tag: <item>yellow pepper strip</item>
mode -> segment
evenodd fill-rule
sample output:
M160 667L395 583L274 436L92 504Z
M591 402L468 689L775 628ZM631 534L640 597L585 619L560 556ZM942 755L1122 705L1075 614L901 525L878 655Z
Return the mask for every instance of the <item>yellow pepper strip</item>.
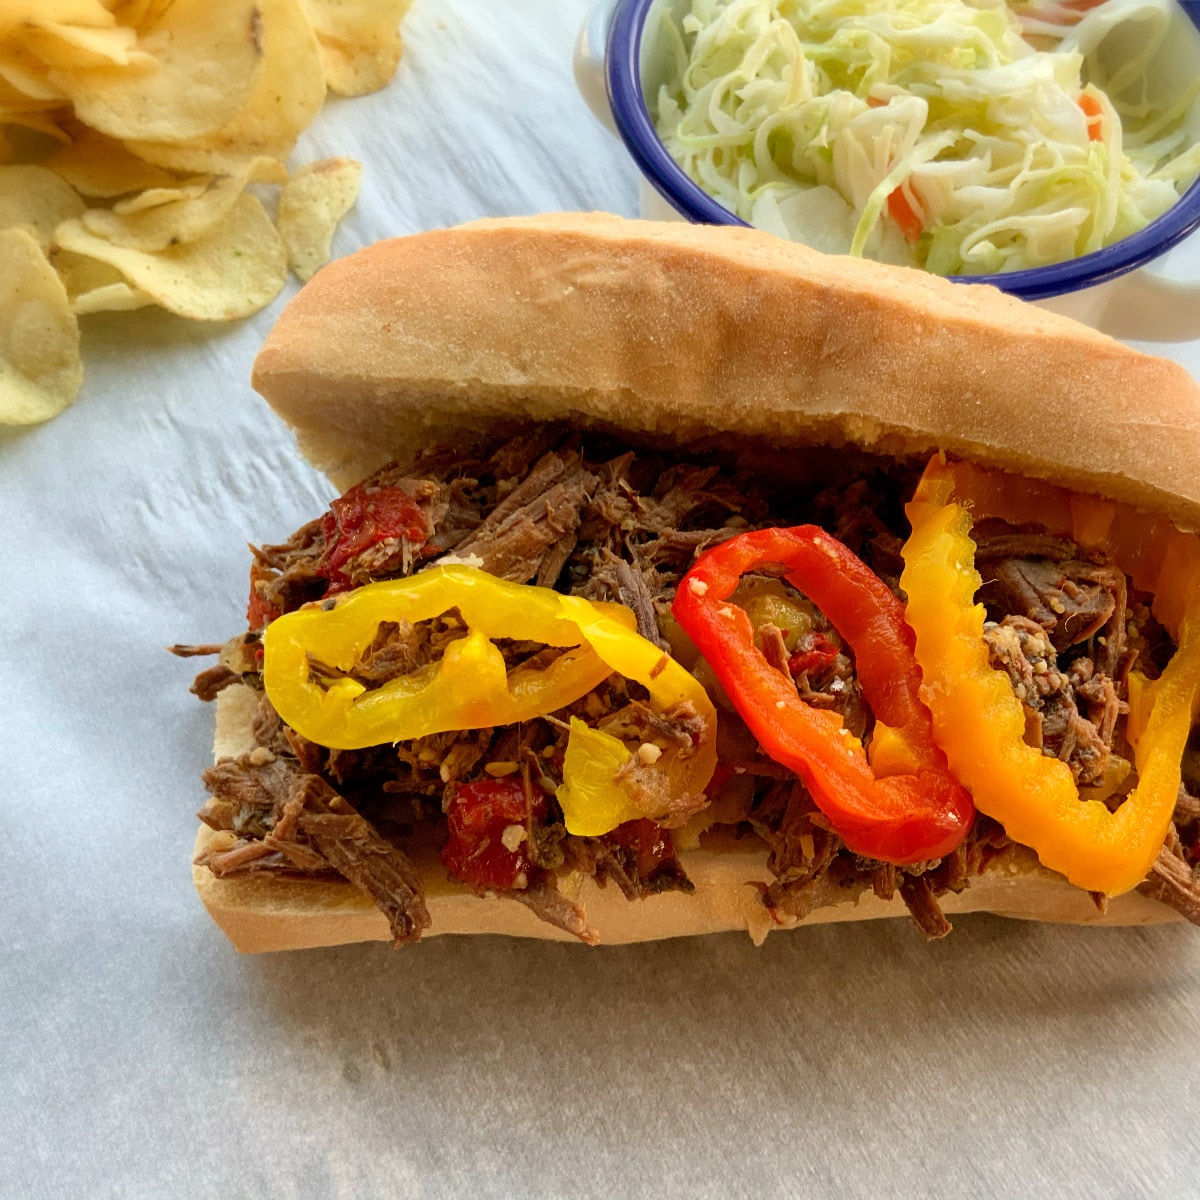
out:
M437 566L407 579L372 584L272 620L264 634L263 685L280 718L308 740L335 749L354 749L406 740L440 732L514 724L561 709L586 695L615 671L646 686L655 712L664 712L690 702L705 730L689 753L672 747L660 757L672 797L704 792L716 768L716 712L701 684L673 659L634 631L635 615L623 605L591 602L542 588L510 583L464 565ZM632 755L618 739L573 720L564 769L563 806L570 832L597 835L646 813L614 776ZM414 623L444 614L456 608L469 628L468 636L449 643L442 660L369 690L351 678L337 679L326 689L313 679L309 658L349 673L372 642L381 622L403 620ZM547 668L517 668L509 675L494 637L533 641L567 650Z
M570 723L570 734L563 767L564 782L556 791L568 833L580 836L600 836L626 822L646 816L627 791L614 781L617 773L631 761L633 754L621 740L600 730L591 728L574 716Z
M702 794L710 782L717 766L715 707L700 682L678 662L643 638L634 638L579 597L561 597L564 614L574 621L602 660L624 676L642 684L649 690L653 710L662 713L689 704L703 723L704 732L689 752L674 746L665 751L655 765L667 775L671 797ZM557 794L567 831L580 836L598 836L629 820L660 815L647 812L614 776L633 756L620 739L573 720L564 765L564 781Z
M370 584L339 596L330 607L312 605L275 619L265 630L263 679L267 694L282 719L305 738L330 748L353 749L411 739L439 732L513 724L556 710L583 697L611 674L614 668L593 649L572 614L604 625L614 643L622 638L644 641L631 629L636 619L623 605L604 605L604 613L581 599L567 611L568 598L547 589L508 583L466 565L435 567L407 579ZM449 644L441 661L368 690L351 678L339 679L326 689L312 679L309 658L349 673L370 645L381 622L404 620L414 623L438 616L456 607L469 627L468 636ZM509 675L493 636L534 641L568 649L546 669L518 668ZM647 642L647 653L659 653Z
M1065 490L1021 480L1025 493L1011 506L1003 474L934 461L929 464L907 512L913 531L903 550L905 566L900 585L908 597L907 616L916 636L916 657L923 673L922 696L932 712L936 736L953 770L971 792L979 810L999 820L1011 838L1034 849L1043 863L1083 888L1116 896L1144 880L1164 841L1180 782L1180 762L1191 725L1200 707L1200 595L1194 570L1182 583L1166 573L1171 563L1200 563L1180 540L1191 536L1163 529L1158 518L1143 518L1142 538L1127 506L1113 505L1111 519L1094 504L1073 506ZM1082 801L1067 766L1024 743L1024 712L1004 673L991 667L983 632L985 609L973 599L982 581L974 565L975 545L970 536L972 516L961 500L973 502L977 515L998 515L1073 535L1078 522L1106 528L1114 560L1125 569L1136 559L1144 580L1150 575L1168 591L1169 605L1181 611L1175 656L1153 688L1152 708L1135 749L1140 784L1114 814L1100 801Z
M1168 519L1139 512L1133 506L1081 495L1055 485L965 463L946 463L936 459L928 465L921 486L946 486L946 496L969 508L975 521L996 516L1016 525L1039 525L1054 535L1071 539L1084 548L1102 548L1110 560L1131 578L1135 586L1153 595L1152 612L1177 642L1187 604L1200 572L1200 537L1177 530Z

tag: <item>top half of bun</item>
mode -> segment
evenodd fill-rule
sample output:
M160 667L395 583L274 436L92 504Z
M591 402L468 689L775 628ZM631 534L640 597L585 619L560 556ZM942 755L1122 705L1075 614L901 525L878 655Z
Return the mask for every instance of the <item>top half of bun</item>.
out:
M304 453L344 487L390 458L407 459L424 446L555 419L624 432L633 439L678 444L722 434L745 435L776 446L847 445L890 455L922 455L937 449L1163 512L1185 528L1200 529L1200 388L1184 369L986 287L957 285L921 272L819 253L753 230L635 221L599 214L561 214L489 221L382 242L327 266L290 302L256 361L253 384L296 432Z

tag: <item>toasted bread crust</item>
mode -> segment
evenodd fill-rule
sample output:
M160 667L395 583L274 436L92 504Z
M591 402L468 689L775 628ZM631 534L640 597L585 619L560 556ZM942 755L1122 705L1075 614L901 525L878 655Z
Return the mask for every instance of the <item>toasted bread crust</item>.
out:
M529 422L565 420L671 446L728 432L782 446L847 445L896 456L943 451L1165 513L1184 528L1200 529L1200 388L1184 369L987 287L958 285L922 272L814 252L754 230L626 220L601 214L560 214L488 221L378 243L324 268L287 307L255 362L253 384L293 428L313 462L346 487L391 456L404 460L429 443L492 433Z

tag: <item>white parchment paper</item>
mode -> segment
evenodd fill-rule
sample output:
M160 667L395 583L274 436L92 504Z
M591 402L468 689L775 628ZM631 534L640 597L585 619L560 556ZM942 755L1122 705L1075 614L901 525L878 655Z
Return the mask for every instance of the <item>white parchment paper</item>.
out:
M1200 931L1185 926L1119 931L1061 929L966 917L947 941L927 947L904 921L774 934L759 951L742 935L593 951L577 946L444 938L396 953L381 945L240 959L205 915L191 888L189 860L213 715L186 692L195 665L165 655L169 642L220 640L240 627L250 541L279 540L319 510L332 490L308 470L247 383L251 359L283 301L251 322L208 330L154 312L86 320L87 381L79 404L49 426L0 436L0 1197L383 1197L1188 1196L1200 1191ZM621 146L597 125L574 92L569 54L584 0L419 0L406 23L407 53L394 85L379 96L330 104L296 158L349 153L366 163L364 195L336 242L341 253L383 236L492 215L583 207L634 214L637 177ZM1200 372L1200 345L1173 351Z

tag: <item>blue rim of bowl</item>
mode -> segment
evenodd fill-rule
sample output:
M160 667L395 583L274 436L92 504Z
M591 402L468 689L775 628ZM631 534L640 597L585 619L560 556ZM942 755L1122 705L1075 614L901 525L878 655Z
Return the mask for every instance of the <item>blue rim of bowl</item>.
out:
M640 66L641 46L646 17L655 0L619 0L610 27L606 50L605 75L614 122L626 146L648 181L673 208L693 223L749 227L747 223L706 193L677 165L660 140L643 97ZM1065 263L1000 274L950 276L955 282L989 284L1027 300L1045 299L1106 282L1158 258L1200 228L1200 182L1198 178L1170 210L1139 231L1113 245ZM1200 31L1200 5L1181 4L1183 11Z

